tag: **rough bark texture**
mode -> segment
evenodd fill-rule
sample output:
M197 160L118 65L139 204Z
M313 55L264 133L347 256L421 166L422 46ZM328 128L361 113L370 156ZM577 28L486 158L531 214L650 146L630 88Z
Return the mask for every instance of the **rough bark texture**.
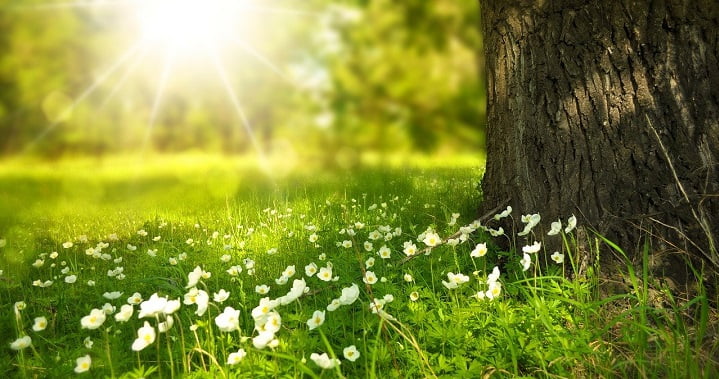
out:
M594 228L619 244L631 254L646 236L673 251L688 251L719 268L716 246L719 231L719 2L715 0L601 0L486 0L481 1L488 82L487 170L483 181L484 209L491 209L508 199L515 210L524 213L540 212L545 223L575 214L581 224Z

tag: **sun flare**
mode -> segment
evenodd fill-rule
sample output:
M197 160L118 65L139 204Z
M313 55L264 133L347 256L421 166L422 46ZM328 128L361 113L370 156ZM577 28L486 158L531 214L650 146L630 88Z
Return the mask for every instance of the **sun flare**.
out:
M153 0L140 7L138 11L139 24L144 42L155 47L168 48L177 53L194 53L211 47L216 48L225 43L233 33L233 26L240 21L237 2L232 2L225 0Z

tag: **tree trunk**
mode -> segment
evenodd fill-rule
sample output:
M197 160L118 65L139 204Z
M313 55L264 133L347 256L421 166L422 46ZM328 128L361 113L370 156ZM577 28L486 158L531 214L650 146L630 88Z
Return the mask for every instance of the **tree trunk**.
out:
M488 84L487 170L482 184L484 196L483 209L490 210L506 201L518 212L541 214L544 224L576 214L580 224L593 228L618 244L629 254L641 251L637 247L645 237L674 252L688 252L719 268L717 249L719 221L719 3L715 0L601 0L485 0L481 1Z

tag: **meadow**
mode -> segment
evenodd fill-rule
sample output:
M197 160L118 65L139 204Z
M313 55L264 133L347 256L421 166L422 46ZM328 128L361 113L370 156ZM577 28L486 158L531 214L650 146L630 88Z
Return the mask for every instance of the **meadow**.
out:
M59 378L74 376L126 378L155 377L219 378L306 377L386 378L445 377L716 377L719 373L716 313L700 282L695 295L685 299L649 276L645 264L600 277L595 266L582 275L571 275L577 269L576 219L546 220L528 210L503 209L479 220L481 159L469 158L369 164L350 170L308 165L291 170L259 170L251 159L188 155L147 159L141 166L122 158L81 158L48 163L11 158L0 163L0 373L8 377ZM625 253L596 235L592 254ZM497 227L497 220L506 217L527 232L509 236ZM608 295L601 291L607 280L626 284L626 291ZM552 224L552 235L538 235L531 230L539 223ZM562 250L545 251L548 240L561 241Z

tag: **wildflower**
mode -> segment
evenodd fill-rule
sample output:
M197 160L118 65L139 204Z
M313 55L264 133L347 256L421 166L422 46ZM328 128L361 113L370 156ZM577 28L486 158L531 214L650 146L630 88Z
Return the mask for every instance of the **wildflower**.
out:
M42 316L41 317L37 317L34 319L34 323L32 329L37 332L40 331L44 330L47 326L47 321L46 317Z
M458 238L449 238L446 242L447 245L451 247L454 247L458 245L460 241Z
M159 241L161 239L161 235L160 237L159 235L154 237L151 239L155 242Z
M575 216L573 215L568 219L567 224L567 226L564 231L564 232L568 234L569 233L576 227L577 220Z
M342 293L338 300L343 305L349 305L355 302L359 296L359 287L353 283L352 286L348 287L342 289Z
M280 329L282 320L280 315L277 311L273 311L268 313L264 326L264 330L271 331L274 333L278 332Z
M561 253L557 251L555 251L551 256L551 258L554 262L558 264L562 264L564 261L564 254Z
M178 299L172 300L168 300L165 306L162 311L165 315L168 315L173 313L179 309L181 305L179 298Z
M262 284L264 285L257 285L255 288L255 292L261 295L267 294L269 292L270 288L269 286Z
M202 278L204 272L200 266L196 266L193 271L188 274L188 283L186 287L184 288L188 288L195 287L200 279Z
M198 316L202 316L206 312L209 302L209 295L203 290L199 290L195 287L192 287L184 297L184 304L189 305L196 304L198 308L195 313Z
M141 236L146 236L149 234L143 229L141 229L137 231L137 234Z
M375 260L375 258L374 257L370 257L365 261L365 265L366 269L368 269L374 266Z
M108 315L112 314L115 312L115 308L112 304L108 303L105 303L102 307L103 312Z
M90 355L86 355L84 356L76 359L76 366L74 370L77 373L81 373L85 372L89 370L92 362Z
M370 271L366 271L363 280L363 282L371 285L376 283L378 279L374 273L375 272Z
M106 313L101 309L92 309L89 315L85 316L81 320L81 324L82 328L91 329L96 329L100 327L104 322L106 318Z
M147 254L151 257L156 257L157 251L157 249L148 249Z
M284 276L288 278L290 278L295 275L296 272L295 265L290 265L292 266L285 267L287 268L283 271L282 276Z
M353 245L351 240L344 240L341 244L342 247L347 248L351 248L352 246Z
M366 251L371 252L373 249L373 243L369 241L365 241L363 245L363 246Z
M351 345L343 349L343 356L348 360L354 362L355 360L359 358L360 354L355 345Z
M91 349L94 344L90 336L87 336L84 340L83 342L84 346L88 349Z
M231 332L239 329L239 318L240 310L236 310L231 307L226 307L222 313L215 317L215 322L219 329L224 332Z
M230 262L231 258L232 258L231 255L227 254L225 254L221 256L220 259L223 263L227 263Z
M519 236L523 236L529 234L530 231L540 222L541 218L542 217L538 214L527 214L529 215L524 215L521 217L521 221L526 224L524 229L523 231L518 233L517 235Z
M417 246L410 241L408 241L403 244L403 251L407 256L411 256L416 254L417 252Z
M490 283L489 288L486 292L485 295L489 300L492 300L500 295L501 291L501 283L495 281Z
M382 234L380 231L376 230L375 230L371 232L370 232L368 236L369 239L372 240L377 240L381 238L382 238Z
M313 262L311 262L311 263L305 266L305 273L307 277L311 277L315 275L316 274L318 269L317 265Z
M385 245L384 245L379 249L378 254L382 259L389 259L391 256L391 250Z
M286 284L289 278L287 276L281 275L279 278L275 279L275 283L279 285L283 285Z
M341 304L339 299L334 299L327 305L326 310L332 312L338 309L342 304Z
M408 282L412 282L413 280L413 278L411 274L407 273L406 272L403 276L404 281Z
M33 267L38 268L42 267L44 264L44 260L41 259L37 259L32 265Z
M552 221L550 230L547 234L551 236L552 235L556 235L561 231L562 225L560 220L553 222Z
M277 254L278 250L279 249L274 247L269 249L266 252L267 255L273 255Z
M316 243L318 241L319 237L316 233L312 233L308 238L309 242L314 243Z
M460 285L465 283L469 281L469 277L460 273L455 274L451 272L447 273L448 281L442 281L444 286L449 289L455 289Z
M512 211L512 207L511 206L507 206L507 207L505 210L498 214L494 216L495 221L496 220L500 220L502 218L504 218L510 215Z
M127 250L131 251L135 251L137 250L137 246L131 244L127 244L126 249L127 247Z
M230 353L228 357L227 364L229 365L233 365L238 363L246 356L246 352L244 349L240 348L237 352Z
M332 268L331 266L327 266L326 267L322 267L319 271L318 278L323 281L328 281L332 280Z
M28 347L32 344L32 341L30 337L26 335L17 339L13 342L10 345L11 349L19 351Z
M321 253L318 257L318 260L323 261L326 259L326 255L325 253Z
M162 313L163 313L168 301L167 297L159 297L157 293L153 293L149 299L145 301L140 304L140 311L137 318L154 317Z
M488 276L487 280L487 284L489 285L494 282L495 282L499 279L500 273L499 267L495 266L492 271Z
M66 283L71 284L75 283L77 279L77 276L75 275L69 275L64 278L64 280Z
M502 227L500 227L496 230L492 229L488 229L488 233L489 232L491 236L495 237L499 236L504 235L504 231Z
M253 338L253 346L257 349L264 349L275 337L274 332L270 331L263 331Z
M144 321L144 326L138 329L137 334L137 339L133 343L131 347L133 351L138 351L142 350L154 342L156 337L156 333L154 328L150 325L148 321Z
M132 316L134 311L134 307L132 305L128 304L124 304L123 306L122 304L120 311L116 313L114 317L117 322L127 322Z
M141 294L137 292L133 293L130 297L127 298L127 303L130 304L140 304L143 300Z
M429 233L426 233L423 240L422 241L425 245L429 247L433 247L439 245L441 242L441 238L436 233L432 232L427 232Z
M167 316L164 321L159 323L158 326L158 331L161 333L165 333L171 329L174 324L174 319L171 315L167 315Z
M112 292L107 292L103 293L103 297L104 297L109 300L113 300L119 298L122 294L123 293L118 291L114 291Z
M523 252L528 254L537 253L541 248L541 242L535 241L532 245L528 245L523 247L522 250Z
M531 264L531 258L526 252L525 254L524 252L523 257L520 261L521 266L522 264L522 269L523 271L527 271L529 268Z
M63 248L68 249L74 246L73 242L69 241L62 243Z
M225 291L224 289L220 289L219 291L213 294L213 300L218 303L221 303L228 299L230 292Z
M265 297L260 300L260 304L251 311L251 315L256 322L260 321L264 322L266 319L268 314L279 304L276 300L272 300L268 297Z
M229 275L234 277L239 275L242 271L243 270L242 266L238 265L234 265L236 266L232 266L227 270L226 271Z
M414 291L409 294L410 301L417 301L419 298L420 297L418 292L416 291Z
M341 364L341 362L337 358L332 359L325 353L320 354L312 353L310 357L311 360L320 367L324 369L331 369Z
M470 254L471 257L476 257L474 258L482 257L487 254L487 250L486 243L479 243L481 244L477 244Z
M311 318L307 320L307 324L309 328L309 330L312 330L318 327L324 323L325 319L325 311L322 311L316 310L313 314Z

